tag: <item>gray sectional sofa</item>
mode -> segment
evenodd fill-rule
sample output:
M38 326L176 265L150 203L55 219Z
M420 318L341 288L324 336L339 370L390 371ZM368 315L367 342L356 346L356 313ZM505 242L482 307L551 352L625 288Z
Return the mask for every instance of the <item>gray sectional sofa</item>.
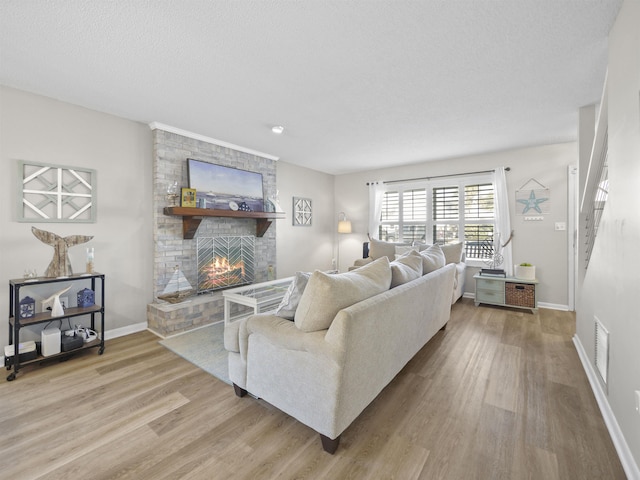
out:
M398 262L390 263L385 256L353 271L332 275L317 271L311 275L301 296L293 320L270 314L251 315L240 322L237 339L226 339L225 346L229 352L229 374L237 396L244 396L247 392L266 401L318 432L325 450L331 454L337 449L340 436L412 358L449 320L456 265L449 264L422 276L422 259L413 252Z

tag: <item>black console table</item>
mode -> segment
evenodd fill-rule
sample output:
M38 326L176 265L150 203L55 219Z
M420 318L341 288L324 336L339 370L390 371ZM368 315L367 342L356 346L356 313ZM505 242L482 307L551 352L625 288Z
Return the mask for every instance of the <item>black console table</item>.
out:
M15 279L9 281L10 292L9 297L9 339L10 345L14 345L14 353L12 357L4 359L7 370L14 369L7 377L7 381L14 380L22 366L56 358L62 359L86 349L97 348L100 355L104 352L104 305L97 304L86 307L69 307L65 309L63 316L52 317L50 312L35 313L27 318L21 318L20 311L20 291L27 288L36 291L46 285L58 283L73 285L68 296L73 295L84 288L89 287L94 291L96 301L99 300L103 304L105 297L105 275L98 273L91 273L52 278L42 277L27 279ZM98 334L97 338L84 343L82 347L48 356L39 355L34 359L21 362L19 353L20 335L21 328L54 321L59 321L82 316L89 316L91 328ZM100 328L96 331L96 314L100 314ZM99 280L99 292L95 289Z

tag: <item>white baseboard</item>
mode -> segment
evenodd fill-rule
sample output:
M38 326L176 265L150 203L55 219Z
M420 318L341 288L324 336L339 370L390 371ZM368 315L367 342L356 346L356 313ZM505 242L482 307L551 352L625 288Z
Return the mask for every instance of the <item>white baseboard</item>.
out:
M130 325L106 331L104 336L105 340L108 340L131 334L146 330L147 328L147 321L139 323Z
M541 308L551 309L563 311L569 311L569 309L568 305L557 304L542 302L538 302L538 307Z
M542 302L538 302L538 307L541 308L551 309L563 311L569 311L568 305L550 303ZM475 292L464 292L462 297L466 298L475 299Z
M573 336L573 341L582 364L587 376L608 430L617 452L624 470L629 480L640 480L640 470L637 465L611 408L607 398L597 377L597 374L587 355L577 334Z

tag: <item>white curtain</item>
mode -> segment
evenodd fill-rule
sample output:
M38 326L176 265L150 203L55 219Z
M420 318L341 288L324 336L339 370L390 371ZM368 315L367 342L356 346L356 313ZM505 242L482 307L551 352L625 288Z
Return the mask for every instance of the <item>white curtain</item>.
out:
M502 268L504 269L507 276L513 276L512 242L510 241L512 234L509 211L509 198L507 188L505 167L497 167L494 172L494 192L496 223L496 231L494 237L494 249L496 253L500 253L503 258Z
M379 239L379 230L382 207L384 192L384 183L380 181L369 182L369 211L368 234L370 238Z

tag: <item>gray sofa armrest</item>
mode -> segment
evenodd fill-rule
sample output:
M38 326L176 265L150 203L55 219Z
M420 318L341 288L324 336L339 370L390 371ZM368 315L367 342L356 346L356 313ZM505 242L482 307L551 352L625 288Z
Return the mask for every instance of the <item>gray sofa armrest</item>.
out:
M335 359L337 353L335 348L325 341L326 330L314 332L304 332L298 329L293 321L271 314L265 313L249 316L241 327L239 333L239 345L242 358L246 360L247 356L249 336L253 334L260 335L274 345L286 350L306 352Z

